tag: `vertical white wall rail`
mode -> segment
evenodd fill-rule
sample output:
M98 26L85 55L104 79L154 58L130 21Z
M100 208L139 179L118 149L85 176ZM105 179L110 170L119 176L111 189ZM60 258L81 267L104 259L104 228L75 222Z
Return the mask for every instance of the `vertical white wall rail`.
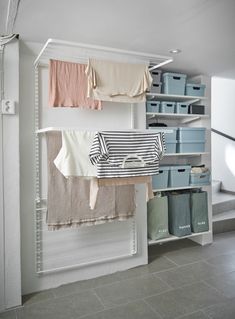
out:
M36 271L37 273L41 271L42 259L42 231L41 233L42 228L41 205L40 181L40 142L38 134L35 134L35 216L34 214L35 222L35 259ZM39 129L40 122L39 99L39 70L37 66L35 69L35 113L34 111L35 130Z

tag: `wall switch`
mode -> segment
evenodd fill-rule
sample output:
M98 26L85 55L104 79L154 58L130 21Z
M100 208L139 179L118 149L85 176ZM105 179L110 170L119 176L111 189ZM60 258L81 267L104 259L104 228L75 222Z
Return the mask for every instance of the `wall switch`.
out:
M2 114L15 114L15 101L6 99L2 100L1 111L2 109Z

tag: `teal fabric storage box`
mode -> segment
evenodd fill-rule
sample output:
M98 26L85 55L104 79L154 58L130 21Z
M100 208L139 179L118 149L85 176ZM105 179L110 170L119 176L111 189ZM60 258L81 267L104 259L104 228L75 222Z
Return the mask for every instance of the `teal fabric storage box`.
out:
M169 230L170 234L180 237L184 236L192 234L191 233L191 226L190 205L190 195L189 193L179 194L181 193L175 194L169 194L168 197L168 212L169 226Z
M203 84L197 84L191 83L187 83L186 86L186 95L191 96L198 96L203 97L205 94L205 87L207 87Z
M163 100L160 104L160 113L175 113L175 104L177 103L173 102L169 101L170 102L164 101Z
M159 113L160 111L160 102L158 101L147 101L146 104L146 112L148 112Z
M168 184L170 188L176 187L180 187L189 186L189 182L191 167L190 165L173 165L175 166L170 166L169 171L169 184Z
M191 215L191 227L193 232L195 233L208 231L209 229L208 214L208 205L207 192L200 191L198 192L192 192L190 197Z
M181 142L190 141L200 141L205 140L205 138L206 128L202 127L179 127L177 133L177 139L181 141Z
M147 218L148 234L148 238L153 239L151 240L156 240L168 237L169 236L168 223L168 201L167 196L163 196L165 197L155 197L148 202L147 205Z
M201 185L209 185L210 183L210 171L206 171L208 172L198 173L192 173L191 171L190 176L190 185L196 185L194 186Z
M163 93L167 94L178 95L183 95L185 94L186 76L187 78L186 74L174 73L164 73L163 76Z
M161 75L162 71L158 69L153 69L155 70L150 71L153 81L153 83L160 83L161 81Z
M177 102L176 104L175 113L182 114L188 114L189 106L189 104L181 102Z
M153 175L152 178L152 185L153 189L164 189L168 187L168 180L169 166L160 166L159 169L159 174Z
M162 84L160 81L159 83L155 83L153 82L150 89L150 93L161 93L161 90Z
M192 140L193 141L186 141L178 140L176 150L177 153L196 153L205 152L205 140L200 141L196 141Z

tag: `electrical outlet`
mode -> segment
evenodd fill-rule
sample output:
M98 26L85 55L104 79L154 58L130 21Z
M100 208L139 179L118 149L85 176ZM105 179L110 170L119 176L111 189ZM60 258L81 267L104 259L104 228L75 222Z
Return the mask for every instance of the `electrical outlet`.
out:
M4 99L6 100L2 100L2 104L1 108L2 110L2 114L11 114L9 115L15 114L15 102L12 100Z

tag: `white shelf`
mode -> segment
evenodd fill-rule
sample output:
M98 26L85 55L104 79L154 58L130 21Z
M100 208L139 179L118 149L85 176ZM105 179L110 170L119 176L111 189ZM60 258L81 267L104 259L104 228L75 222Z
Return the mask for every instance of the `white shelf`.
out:
M206 187L211 185L209 184L203 184L199 185L193 185L181 187L164 188L162 189L153 189L153 192L170 191L177 190L191 189L196 188Z
M179 102L184 101L188 101L192 103L196 102L200 100L206 100L207 98L208 97L195 96L177 95L164 94L158 93L147 93L146 95L147 99L154 99L160 101L174 101Z
M198 119L203 118L209 118L209 115L205 114L186 114L168 113L164 113L150 112L146 112L147 117L149 117L156 116L160 118L164 118L168 119L170 118L175 119L179 119L190 118L190 119L194 118Z
M209 231L205 231L207 232L193 233L191 234L186 236L180 237L175 236L171 235L168 237L163 239L157 240L150 240L149 238L148 243L149 246L152 245L168 242L177 240L189 238L198 236L203 235L210 234L211 232Z
M164 156L165 157L180 156L196 156L207 155L210 153L208 152L197 152L195 153L167 153L169 154L165 153Z
M109 60L124 62L139 63L146 63L152 66L149 70L154 69L173 62L173 58L172 57L153 54L151 53L122 50L122 49L108 47L81 43L62 40L56 39L48 39L34 62L35 68L39 64L48 64L49 59L54 59L73 62L83 63L87 63L88 58L102 59Z

